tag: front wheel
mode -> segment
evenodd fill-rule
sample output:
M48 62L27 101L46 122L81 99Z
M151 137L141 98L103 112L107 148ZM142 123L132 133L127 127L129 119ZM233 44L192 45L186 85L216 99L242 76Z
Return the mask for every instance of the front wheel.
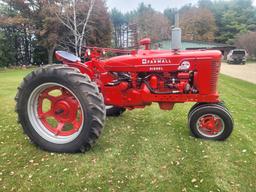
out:
M200 138L214 140L224 140L228 138L232 132L233 128L233 121L231 116L227 109L222 105L214 104L208 104L210 105L204 104L206 105L200 105L191 111L190 115L189 116L188 123L191 131L194 136Z
M78 72L76 69L61 65L53 65L38 69L25 77L23 82L19 88L16 98L16 110L20 122L25 132L31 140L34 143L41 148L49 151L58 152L66 152L70 153L89 150L100 135L102 130L105 117L105 106L103 102L102 96L98 91L98 87L84 75Z

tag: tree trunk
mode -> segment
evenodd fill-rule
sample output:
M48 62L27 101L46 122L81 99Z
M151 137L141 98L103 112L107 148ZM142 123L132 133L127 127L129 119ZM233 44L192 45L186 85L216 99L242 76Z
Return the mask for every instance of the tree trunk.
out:
M53 64L53 59L54 53L56 46L56 44L54 45L48 49L48 64Z
M31 60L29 56L30 55L29 52L29 47L28 36L26 27L24 26L23 30L24 36L24 45L25 43L24 47L25 55L25 59L24 60L26 65L30 64Z

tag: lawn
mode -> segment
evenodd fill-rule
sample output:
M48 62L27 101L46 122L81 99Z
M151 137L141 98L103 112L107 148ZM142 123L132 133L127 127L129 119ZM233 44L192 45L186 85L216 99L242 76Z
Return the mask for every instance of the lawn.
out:
M187 127L187 113L192 104L177 104L173 111L161 111L156 104L141 110L128 111L118 118L107 118L104 131L93 150L84 154L56 154L45 152L32 145L23 133L21 128L16 122L16 115L14 111L15 103L13 99L16 93L16 88L21 80L29 71L25 70L8 70L0 72L0 191L29 191L44 192L52 191L56 192L89 191L171 191L195 192L196 191L211 192L230 191L255 192L256 186L256 85L225 76L221 76L219 86L221 97L225 101L235 120L235 129L230 138L224 142L217 142L205 141L191 137Z

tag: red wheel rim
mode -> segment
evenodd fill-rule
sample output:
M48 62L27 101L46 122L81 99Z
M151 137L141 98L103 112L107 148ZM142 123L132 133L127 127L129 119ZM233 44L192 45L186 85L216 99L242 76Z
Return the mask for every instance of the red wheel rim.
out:
M207 137L216 137L220 135L224 130L225 126L223 119L218 116L219 115L213 114L208 114L201 116L198 120L196 126L197 124L197 130L203 135Z
M83 122L83 118L81 106L77 98L67 89L61 86L51 86L41 91L38 97L38 102L37 109L38 117L41 122L48 131L58 136L70 136L78 132L81 127ZM55 93L58 92L58 94Z

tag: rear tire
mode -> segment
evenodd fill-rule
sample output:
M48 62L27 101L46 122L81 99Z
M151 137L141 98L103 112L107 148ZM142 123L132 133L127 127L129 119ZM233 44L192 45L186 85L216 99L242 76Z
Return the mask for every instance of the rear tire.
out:
M25 132L33 143L45 150L53 152L63 152L67 153L84 152L90 149L95 142L99 137L102 131L105 118L105 106L103 102L103 98L95 84L89 80L87 76L80 73L77 69L65 66L66 65L52 65L50 66L42 67L26 76L18 89L18 92L15 99L16 101L16 111L18 114L18 120L22 126ZM47 121L43 121L42 119L46 120L46 114L49 112L43 112L43 116L40 116L39 111L43 111L42 109L38 109L42 101L39 101L43 94L51 101L50 108L51 114L57 123L57 128L50 125ZM45 93L46 89L53 89L60 90L62 96L49 96L49 91ZM63 123L72 124L69 132L65 132ZM62 112L66 109L66 115ZM73 114L74 119L70 120L70 119ZM79 115L77 114L79 109Z
M118 117L119 116L127 110L124 108L112 106L106 106L106 114L107 116Z
M233 128L233 121L232 117L227 109L223 105L217 104L201 104L203 105L199 105L193 109L190 113L188 120L188 124L192 134L196 137L199 138L214 140L224 140L228 138L232 132Z

